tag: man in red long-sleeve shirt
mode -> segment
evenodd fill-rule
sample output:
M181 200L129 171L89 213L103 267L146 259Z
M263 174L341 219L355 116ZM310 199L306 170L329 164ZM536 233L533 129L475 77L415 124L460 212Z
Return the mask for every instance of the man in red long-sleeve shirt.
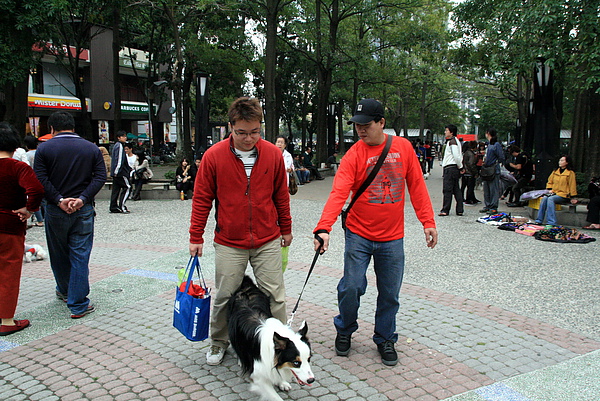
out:
M373 257L378 292L374 339L385 365L393 366L398 362L394 344L397 340L396 325L396 316L399 306L399 293L404 271L404 206L407 187L410 194L410 199L418 218L423 225L427 246L433 248L437 242L437 232L431 202L423 177L421 167L410 142L404 138L393 137L392 145L381 168L370 185L359 197L348 214L346 222L344 265L344 274L338 285L338 303L340 313L334 319L337 335L335 341L336 353L341 356L348 355L351 345L351 334L359 328L357 321L360 298L367 290L366 270ZM385 125L383 106L375 99L364 99L358 104L354 115L348 124L354 123L360 139L344 156L334 180L333 187L320 219L314 231L323 241L322 252L326 251L329 244L329 233L350 193L355 194L375 165L385 145L388 136L383 132ZM319 246L319 241L315 240L315 251Z
M202 159L195 182L190 230L189 254L201 256L203 252L203 236L207 220L214 201L216 221L214 242L215 250L215 275L216 291L211 319L211 348L207 354L207 365L217 365L221 363L229 343L227 324L227 303L231 296L241 285L248 262L252 266L258 287L269 296L271 311L274 317L285 323L286 317L285 290L282 271L281 247L290 245L292 240L290 206L286 172L280 148L261 138L262 109L256 98L240 98L233 102L229 110L230 132L229 138L217 143L207 150Z

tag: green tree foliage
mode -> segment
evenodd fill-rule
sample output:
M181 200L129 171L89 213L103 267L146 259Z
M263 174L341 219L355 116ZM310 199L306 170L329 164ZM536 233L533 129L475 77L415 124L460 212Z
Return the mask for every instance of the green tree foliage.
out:
M0 41L0 90L3 94L0 102L0 119L8 121L16 125L20 132L24 132L24 123L26 115L27 99L27 80L29 71L35 67L42 53L33 50L35 44L39 41L47 38L46 21L53 12L50 2L45 0L39 1L24 0L20 1L10 0L0 0L0 25L3 29Z
M555 80L555 112L559 129L563 114L563 94L565 90L574 89L576 98L573 122L573 142L590 146L577 146L576 160L586 160L587 166L580 165L579 169L598 173L598 140L600 135L594 116L599 114L599 104L594 98L600 86L600 76L598 72L600 57L600 45L598 41L598 16L600 11L598 2L586 0L540 0L532 1L502 0L469 0L457 6L455 14L455 27L462 37L456 56L463 64L475 67L478 77L499 87L503 93L518 102L519 116L522 122L526 122L530 92L530 86L534 63L537 57L546 58L546 64L552 67ZM581 153L585 147L593 157L586 157ZM591 140L587 142L588 132Z

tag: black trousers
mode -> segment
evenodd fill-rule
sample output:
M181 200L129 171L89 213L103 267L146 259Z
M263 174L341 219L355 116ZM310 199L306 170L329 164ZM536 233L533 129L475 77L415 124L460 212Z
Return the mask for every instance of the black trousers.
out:
M309 170L310 174L314 176L315 179L320 179L321 177L321 176L318 170L315 166L306 166L306 169Z
M465 201L473 203L478 202L476 198L474 190L475 190L476 180L476 176L471 176L463 175L462 179L461 188L461 192ZM466 196L463 194L466 187Z
M514 195L514 201L516 202L520 202L520 198L523 192L524 187L526 187L529 182L531 178L531 177L527 178L522 178L518 180L516 184L514 184L512 188Z
M595 224L599 224L600 222L600 196L596 196L592 198L591 198L590 202L588 205L588 211L586 219L589 223Z
M441 212L448 213L450 212L452 201L452 197L454 196L456 203L456 213L464 213L463 195L460 189L460 182L461 174L457 166L451 166L449 167L445 167L443 171L443 204Z
M130 193L131 189L130 177L113 177L113 184L111 193L110 210L111 212L115 212L124 211L125 203Z
M141 194L142 186L148 181L144 179L138 179L140 180L135 180L133 181L134 187L132 198L134 200L140 200L141 198Z

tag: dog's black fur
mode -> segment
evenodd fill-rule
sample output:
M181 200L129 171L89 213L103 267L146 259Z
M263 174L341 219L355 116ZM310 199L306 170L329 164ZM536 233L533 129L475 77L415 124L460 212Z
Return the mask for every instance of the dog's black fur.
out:
M229 335L231 344L237 354L244 374L250 374L253 372L255 355L260 355L260 342L256 332L258 327L267 319L273 317L270 308L270 302L268 296L263 293L254 283L250 277L245 276L239 289L233 294L228 303L229 316L228 325ZM251 341L246 341L246 339L251 339Z

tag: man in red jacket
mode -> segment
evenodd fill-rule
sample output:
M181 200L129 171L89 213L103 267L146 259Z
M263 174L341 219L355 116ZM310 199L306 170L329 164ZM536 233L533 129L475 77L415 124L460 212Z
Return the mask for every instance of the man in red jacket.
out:
M291 222L287 176L281 152L276 146L261 138L261 125L263 114L258 100L254 98L239 98L231 105L228 113L230 133L229 138L217 143L207 150L202 159L195 182L190 231L190 254L201 256L203 252L203 236L207 220L214 200L216 221L214 244L215 250L215 279L216 291L211 319L211 347L207 355L207 365L219 365L229 344L227 324L227 301L241 284L249 261L258 285L270 298L270 305L273 316L286 323L285 291L282 270L281 247L290 245L292 241Z
M424 227L424 234L427 246L433 248L438 241L432 206L419 162L410 142L404 138L394 136L388 154L372 182L360 196L347 215L345 235L344 274L338 285L338 302L339 314L333 319L336 330L335 348L337 355L346 356L350 353L352 333L358 329L358 310L361 296L365 293L367 285L366 272L370 262L373 257L378 292L373 339L385 365L392 366L398 362L394 345L398 337L396 332L396 315L399 308L399 293L404 271L404 205L408 190L411 202L418 218ZM330 232L350 193L355 194L377 163L388 137L383 131L385 124L383 105L373 99L363 99L359 103L349 124L353 122L361 140L351 147L342 159L334 180L331 192L314 232L323 242L322 253L328 249ZM315 240L315 250L319 249L319 241Z

